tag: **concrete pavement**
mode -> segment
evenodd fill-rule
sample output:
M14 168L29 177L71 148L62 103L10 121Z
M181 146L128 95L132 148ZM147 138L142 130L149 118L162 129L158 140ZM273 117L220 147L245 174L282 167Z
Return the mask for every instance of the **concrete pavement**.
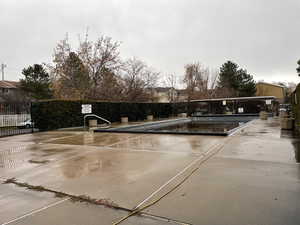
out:
M157 203L143 211L146 214L131 217L121 224L247 224L251 225L292 224L300 224L300 194L300 168L297 162L299 139L288 132L281 132L277 119L265 121L256 120L232 137L173 135L153 135L90 133L67 131L47 132L0 138L0 179L16 178L20 182L43 187L75 196L82 195L97 199L108 199L121 207L129 210L156 200L166 193L172 191ZM52 193L24 189L13 184L0 184L0 224L111 224L127 214L127 210L118 210L88 203L72 202L67 197L59 198ZM171 190L182 182L179 188ZM193 171L191 176L185 179Z

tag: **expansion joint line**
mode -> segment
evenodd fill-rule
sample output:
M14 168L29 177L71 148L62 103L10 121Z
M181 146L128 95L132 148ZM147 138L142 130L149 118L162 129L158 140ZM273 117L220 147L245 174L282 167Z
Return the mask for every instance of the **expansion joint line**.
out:
M98 205L106 206L107 207L126 211L130 212L133 211L119 206L115 203L114 202L109 200L110 199L95 199L85 195L74 195L46 188L42 186L34 185L30 185L30 184L17 181L15 178L10 178L2 182L2 184L14 184L19 187L26 188L33 191L46 192L55 194L55 197L64 198L68 198L72 201L77 202L84 202L93 204Z
M106 199L94 199L84 195L77 196L45 188L42 186L38 186L32 185L25 183L19 182L14 178L10 178L12 179L0 179L1 180L3 180L2 184L13 184L19 187L26 188L33 191L46 192L55 194L56 197L63 198L62 200L53 203L36 210L34 210L30 212L19 217L9 221L2 224L0 225L8 225L15 222L32 215L52 207L60 204L66 201L80 202L84 202L96 205L100 205L114 209L118 210L122 210L130 213L134 211L132 210L121 207L114 203ZM164 217L143 213L143 215L147 217L152 218L158 219L166 221L172 221L182 225L189 225L191 224L184 223Z
M199 169L202 164L208 160L213 156L219 152L231 139L229 136L229 139L225 141L217 146L215 146L210 150L206 152L205 156L202 156L194 161L179 173L166 183L160 188L141 203L131 212L126 216L117 221L117 222L113 223L113 225L117 225L121 223L130 217L136 214L140 213L144 210L155 204L175 190L180 186L190 177ZM161 190L169 184L177 177L183 173L194 165L197 165L183 180L163 195L157 199L143 206L141 206Z

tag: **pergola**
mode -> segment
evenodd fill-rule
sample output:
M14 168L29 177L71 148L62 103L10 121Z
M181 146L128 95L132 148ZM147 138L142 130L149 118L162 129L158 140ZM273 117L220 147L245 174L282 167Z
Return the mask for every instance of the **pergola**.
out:
M260 96L258 97L249 97L227 98L210 99L192 100L191 103L191 107L194 114L252 114L257 114L261 111L266 111L270 113L272 112L276 112L278 107L278 102L275 96Z

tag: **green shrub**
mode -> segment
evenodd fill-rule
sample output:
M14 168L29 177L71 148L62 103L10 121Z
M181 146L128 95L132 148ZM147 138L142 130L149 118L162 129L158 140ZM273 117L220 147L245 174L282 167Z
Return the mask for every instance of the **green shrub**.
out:
M92 104L92 113L104 118L112 122L119 122L121 117L128 117L130 121L136 121L145 120L148 115L152 114L156 118L165 118L186 111L186 103L129 103L123 102L119 103L90 101L78 101L56 100L49 101L42 101L33 103L31 111L33 120L36 127L43 131L69 127L74 127L83 126L83 115L81 112L81 104Z

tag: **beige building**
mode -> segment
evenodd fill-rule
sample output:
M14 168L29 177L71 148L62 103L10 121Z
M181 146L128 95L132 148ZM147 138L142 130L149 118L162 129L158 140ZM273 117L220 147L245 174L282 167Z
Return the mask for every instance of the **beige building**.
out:
M165 103L172 102L176 102L178 98L178 94L176 89L169 87L157 87L152 90L154 101L155 99L155 102Z
M148 90L149 92L153 97L152 101L155 102L163 103L176 102L182 102L187 101L188 96L187 95L187 91L184 89L177 89L170 87L158 87L156 88L150 89Z
M280 102L283 102L285 97L285 87L279 85L262 82L258 82L256 85L256 96L273 96L277 98Z

